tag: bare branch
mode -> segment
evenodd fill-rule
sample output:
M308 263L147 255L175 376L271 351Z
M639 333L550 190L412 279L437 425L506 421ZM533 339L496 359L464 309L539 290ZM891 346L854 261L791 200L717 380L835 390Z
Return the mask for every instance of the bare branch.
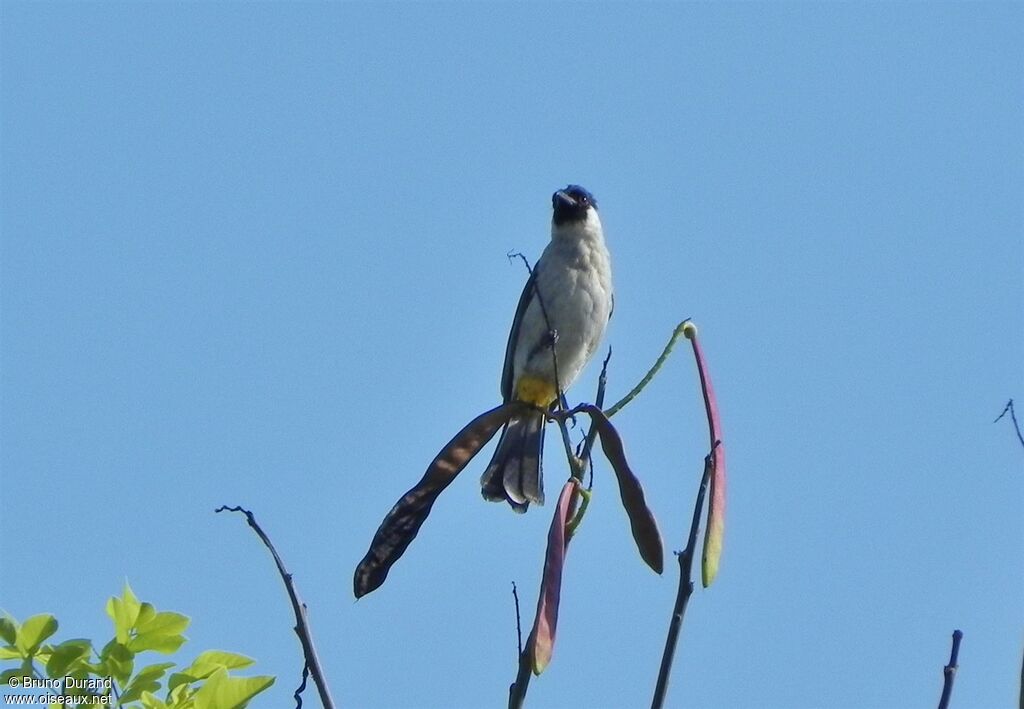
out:
M299 598L292 576L286 569L281 558L269 538L256 521L252 512L239 506L220 506L215 512L239 512L244 514L248 523L272 555L291 602L296 622L294 629L299 638L303 651L305 661L304 674L307 670L312 673L324 709L334 709L334 703L317 654L308 622L307 607ZM296 693L298 701L297 707L301 707L301 699L298 695L302 687Z
M1022 435L1021 429L1015 415L1014 402L1011 397L1001 414L992 423L996 423L1008 413L1009 413L1018 439L1024 448L1024 435Z
M663 706L679 635L689 599L693 592L692 567L704 501L713 469L713 453L705 457L704 470L698 490L686 547L683 552L677 553L680 569L680 575L678 588L652 703L652 709L658 709Z
M558 416L554 418L560 430L563 444L567 457L572 477L582 481L584 467L581 460L574 455L567 424L566 423L568 416Z
M599 409L603 408L607 382L607 368L612 355L612 350L610 346L607 354L602 364L602 368L599 378L598 387L595 402L595 406ZM593 479L593 466L590 454L597 435L597 427L592 424L585 439L583 450L579 457L585 466L589 461L591 472L590 484L588 488L592 487Z
M523 705L531 677L533 664L532 653L534 640L532 632L523 650L519 656L518 672L515 681L509 686L508 709L520 709Z
M951 694L955 677L958 667L958 655L963 633L958 629L953 631L952 638L952 646L949 664L945 666L943 670L944 678L944 684L938 707L941 709L948 709Z
M509 686L509 696L508 705L509 709L516 707L522 707L532 673L532 659L533 633L529 636L525 649L522 642L520 604L515 582L512 582L512 590L516 613L516 624L518 647L517 659L518 665L516 680Z
M522 654L523 647L522 642L520 604L516 584L513 580L512 585L512 593L514 600L516 619L517 643L518 653Z

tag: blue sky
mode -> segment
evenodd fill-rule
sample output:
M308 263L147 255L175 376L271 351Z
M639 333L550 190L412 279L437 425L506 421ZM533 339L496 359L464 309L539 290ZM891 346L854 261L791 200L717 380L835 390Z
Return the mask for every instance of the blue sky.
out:
M550 192L574 181L599 198L616 275L609 396L617 399L646 371L679 319L696 319L719 395L731 470L725 550L717 585L692 598L668 701L672 707L929 707L937 702L952 629L964 630L955 707L1006 706L1016 701L1024 631L1024 454L1006 421L991 423L1010 396L1024 402L1024 10L1020 4L7 4L2 4L2 153L0 606L18 617L53 611L65 637L110 637L102 604L128 580L142 599L193 617L181 662L207 647L247 653L279 681L255 706L287 707L302 664L287 601L268 555L240 518L212 514L220 503L250 506L284 555L306 601L334 695L347 707L467 707L503 705L516 660L511 582L516 580L530 621L551 506L522 516L480 500L477 482L489 449L446 492L383 588L355 604L351 576L383 515L446 441L474 415L496 404L506 335L525 274L505 253L539 254L548 239ZM531 707L648 705L677 582L674 564L659 579L636 557L608 466L600 464L592 508L569 552L558 641L550 669L530 686ZM671 550L682 547L707 439L694 365L683 347L646 392L615 419ZM548 447L548 499L564 474L557 448ZM595 365L569 394L572 401L594 397Z

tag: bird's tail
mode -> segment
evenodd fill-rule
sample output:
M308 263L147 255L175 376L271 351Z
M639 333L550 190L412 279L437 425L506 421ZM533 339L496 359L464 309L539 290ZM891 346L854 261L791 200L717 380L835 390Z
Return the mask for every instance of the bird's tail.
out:
M493 457L481 478L482 493L484 498L491 501L507 501L516 512L525 512L531 501L541 506L544 501L542 463L545 415L540 411L531 409L510 420L503 431Z

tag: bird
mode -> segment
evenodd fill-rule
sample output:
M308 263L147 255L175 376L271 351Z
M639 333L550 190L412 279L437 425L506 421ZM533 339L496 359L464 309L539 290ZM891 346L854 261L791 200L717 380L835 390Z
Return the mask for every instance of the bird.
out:
M531 271L518 303L506 348L500 390L505 404L515 401L530 405L506 422L492 458L480 479L484 499L497 502L507 501L515 512L526 512L530 503L544 504L542 461L546 412L561 399L599 347L614 308L611 262L595 197L582 186L570 185L552 194L551 239Z

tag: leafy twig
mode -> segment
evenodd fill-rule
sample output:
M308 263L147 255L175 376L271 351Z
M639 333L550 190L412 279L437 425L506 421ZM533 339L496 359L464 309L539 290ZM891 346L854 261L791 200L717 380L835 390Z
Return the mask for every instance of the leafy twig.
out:
M952 638L952 645L949 663L943 668L944 682L943 688L938 707L944 709L948 708L953 685L958 667L958 655L963 633L958 629L953 631Z
M269 538L256 521L252 512L239 506L220 506L215 512L239 512L244 514L248 523L272 555L291 602L296 622L294 629L300 640L305 661L304 674L307 668L311 673L318 690L323 709L334 709L334 704L316 651L307 617L307 606L299 598L292 576L286 569L281 558ZM301 698L297 706L301 707Z

